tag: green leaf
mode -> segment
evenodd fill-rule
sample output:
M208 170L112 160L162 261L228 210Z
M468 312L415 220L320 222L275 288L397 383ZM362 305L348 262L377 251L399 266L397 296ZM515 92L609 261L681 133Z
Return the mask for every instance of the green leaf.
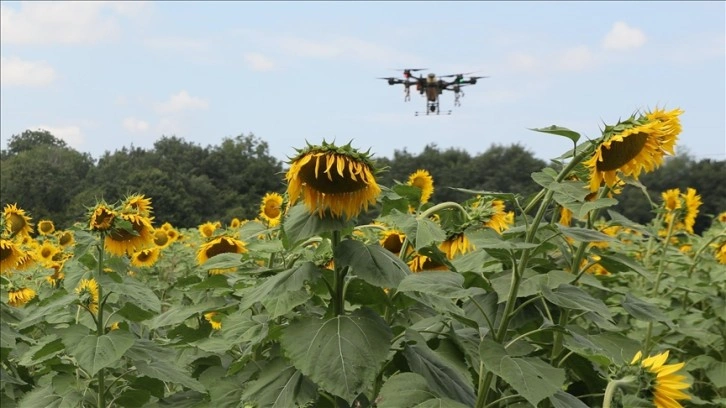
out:
M118 294L123 298L127 298L134 304L140 308L157 314L161 312L161 302L153 291L145 284L133 278L125 277L123 284L114 284L110 285L109 290Z
M379 408L464 408L468 406L452 400L447 398L443 398L430 391L425 380L421 375L414 373L398 373L389 378L383 386L377 399Z
M552 126L541 128L534 128L528 129L534 131L562 136L572 140L575 145L581 136L579 133L574 131L567 128L554 125L550 125Z
M139 375L146 376L164 381L182 385L198 392L206 392L205 387L198 381L193 378L184 370L175 364L167 361L159 360L155 360L150 362L142 361L136 361L135 364Z
M397 256L377 244L368 245L356 240L349 239L342 242L335 250L334 254L336 266L343 267L350 267L352 271L356 276L373 285L385 288L396 288L403 279L411 273L408 266Z
M213 269L226 269L237 268L242 265L242 255L235 253L222 253L213 256L206 261L201 267L203 271L207 272Z
M435 223L428 219L419 219L411 214L407 214L396 211L392 211L392 213L386 217L386 220L391 223L403 232L409 240L413 241L416 251L420 249L437 242L443 242L446 238L446 233Z
M551 366L538 358L528 357L514 357L508 356L503 346L486 337L480 345L480 356L486 368L504 380L517 392L533 405L537 406L540 401L553 396L556 392L560 391L565 381L565 371Z
M476 398L473 386L469 378L451 363L429 348L424 339L420 334L408 328L406 335L408 342L404 347L403 353L411 370L424 378L429 389L433 391L435 395L448 398L468 406L473 406Z
M49 335L40 339L37 344L30 347L20 358L18 365L29 366L43 362L53 357L65 349L65 347L61 339L54 335Z
M316 398L316 385L304 376L301 372L281 358L277 358L267 364L262 370L257 379L247 384L242 395L242 401L254 403L259 407L282 408L287 408L299 406L305 406Z
M484 289L476 287L464 288L464 277L460 274L454 272L442 271L428 271L408 275L398 286L398 292L409 292L414 291L422 293L434 295L446 298L463 298L485 293Z
M30 311L21 322L17 325L17 329L21 330L34 325L40 320L44 319L50 315L57 314L63 310L69 305L77 301L78 297L74 294L64 294L63 291L59 291L47 299L43 299L39 305L35 309Z
M585 219L588 213L596 209L605 208L617 205L618 201L612 198L602 198L592 201L584 202L579 212L575 214L577 218L581 219Z
M237 291L236 294L241 295L240 310L245 310L260 301L273 319L289 312L295 307L305 302L313 296L312 291L308 290L308 286L318 281L322 275L320 269L311 262L305 262L295 267L278 273L266 279L256 286Z
M116 330L98 337L94 334L88 335L82 339L77 344L67 345L68 353L75 357L79 365L91 375L95 375L100 369L110 366L119 360L128 349L134 344L135 338L132 334L120 330Z
M224 304L224 300L219 298L197 305L189 306L177 306L161 314L147 322L148 327L153 330L160 327L174 325L181 323L193 315L220 307Z
M573 227L567 227L560 225L558 227L561 232L566 236L577 241L586 242L609 242L616 241L616 239L608 235L601 232L585 228Z
M149 391L145 390L131 389L127 389L118 396L115 400L117 404L123 407L130 408L136 408L141 407L149 401L151 395Z
M226 376L226 368L219 366L212 366L204 371L199 377L199 381L208 389L211 399L210 404L216 408L235 408L239 407L241 402L242 388L243 380L238 376Z
M545 168L542 172L535 172L531 174L532 179L539 185L546 188L550 188L551 184L556 182L557 173L553 169L549 168Z
M554 408L589 408L583 402L576 397L570 394L563 391L558 391L552 396L548 398L552 404Z
M79 406L82 399L82 395L75 392L70 393L65 396L62 396L54 393L49 383L48 385L37 387L23 396L18 405L18 408L37 408L41 407L46 408L58 408L75 407Z
M642 346L640 342L628 338L621 334L615 333L601 333L603 334L589 335L588 339L600 349L603 350L613 363L618 365L627 364L631 361L633 357Z
M542 286L553 289L559 286L559 285L572 282L575 278L573 274L568 272L557 270L553 270L543 274L535 274L530 277L526 277L523 279L518 292L518 297L526 297L538 294ZM508 274L506 278L511 283L511 278Z
M284 329L281 338L282 347L296 368L325 390L346 400L351 402L361 393L370 393L377 374L388 353L392 336L391 330L379 316L365 309L360 309L348 316L338 316L326 319L307 317L293 323Z
M311 214L302 202L290 208L283 222L282 234L282 242L286 249L289 249L311 237L319 235L326 232L345 229L348 223L344 218L340 218L329 216L325 216L321 218L316 214Z
M634 317L639 320L665 322L670 320L657 306L635 297L628 293L626 293L624 301L621 304L624 309Z
M563 284L552 290L546 287L542 287L542 293L545 298L554 304L563 307L572 309L590 311L598 314L608 319L612 318L609 310L605 304L600 300L593 297L585 291L575 286L568 284Z
M726 387L726 362L713 362L710 366L706 371L706 374L713 383L717 388L721 388Z

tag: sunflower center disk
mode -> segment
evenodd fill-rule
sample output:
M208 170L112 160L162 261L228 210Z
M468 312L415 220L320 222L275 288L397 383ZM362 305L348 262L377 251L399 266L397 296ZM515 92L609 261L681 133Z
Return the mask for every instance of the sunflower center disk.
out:
M301 167L299 173L300 179L309 186L319 192L326 194L342 194L354 192L361 190L367 187L367 183L363 180L363 175L352 176L347 165L345 167L342 172L342 176L339 174L335 165L331 167L328 173L324 173L324 166L322 162L317 175L316 172L316 165L315 160L311 160Z
M648 137L648 133L635 133L627 136L621 141L611 143L609 148L602 149L602 161L598 161L596 166L598 171L613 171L620 168L634 158L641 152L647 141Z
M224 253L237 253L237 247L232 243L224 239L223 238L220 242L216 243L212 246L206 251L207 258L210 258L216 255Z

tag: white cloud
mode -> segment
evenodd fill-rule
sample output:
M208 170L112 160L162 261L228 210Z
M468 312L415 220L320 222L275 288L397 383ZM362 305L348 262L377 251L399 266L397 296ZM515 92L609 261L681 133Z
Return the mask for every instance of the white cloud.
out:
M646 40L645 34L639 29L628 26L625 22L616 22L603 40L602 43L603 48L614 50L622 50L639 48L645 44Z
M51 84L56 78L55 70L48 64L44 61L28 61L15 57L6 58L0 56L0 84L3 86L43 86Z
M53 126L41 125L30 128L49 131L54 136L63 140L71 147L77 149L83 146L84 137L80 127L76 125L60 126Z
M19 8L4 5L0 5L0 39L3 43L24 45L29 44L90 44L114 38L120 34L120 17L130 17L138 15L140 11L146 8L146 4L142 3L130 4L110 2L21 2Z
M275 68L274 62L266 56L259 53L245 53L243 56L248 65L252 70L257 71L269 71Z
M128 117L123 120L123 127L127 130L132 133L142 133L148 131L150 127L148 122L132 117Z
M153 49L173 51L181 52L184 51L200 51L207 48L207 44L204 40L181 37L157 37L155 38L151 38L144 40L144 45Z
M161 114L169 114L176 113L187 110L202 109L208 108L209 104L207 100L200 98L191 96L186 90L183 90L178 93L170 96L169 100L165 102L159 103L156 106L156 111Z
M577 47L571 48L564 51L558 56L558 60L557 67L562 70L569 71L580 71L590 67L594 64L595 57L587 46L579 46Z

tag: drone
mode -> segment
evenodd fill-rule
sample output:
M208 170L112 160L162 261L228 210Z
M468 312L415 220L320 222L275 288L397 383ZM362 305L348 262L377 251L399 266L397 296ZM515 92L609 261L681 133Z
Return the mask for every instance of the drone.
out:
M439 97L445 90L454 92L454 106L461 106L460 98L464 96L463 88L470 85L475 85L478 79L487 78L489 76L471 76L464 78L473 73L466 73L437 76L433 73L428 73L425 77L421 74L417 77L413 76L415 72L428 70L425 68L407 68L398 70L403 72L403 79L394 77L389 77L377 78L386 80L391 85L402 84L404 87L404 101L410 101L410 93L411 87L415 87L416 91L421 95L426 97L426 115L437 115L441 114L439 101ZM451 115L452 111L449 110L444 114ZM443 78L452 78L450 81ZM419 112L414 112L417 117Z

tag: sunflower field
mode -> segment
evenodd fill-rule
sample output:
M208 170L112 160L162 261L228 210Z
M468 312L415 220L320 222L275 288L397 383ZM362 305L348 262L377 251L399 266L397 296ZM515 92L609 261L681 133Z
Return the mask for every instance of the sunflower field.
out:
M642 226L611 210L625 184L641 187L638 177L657 168L675 149L682 111L655 109L605 127L600 138L582 142L577 131L555 126L534 130L571 139L574 147L532 177L542 191L527 198L513 193L457 189L470 197L462 202L430 202L437 185L425 168L390 186L378 185L376 161L365 151L324 142L298 149L285 174L286 191L269 192L259 205L259 216L253 220L234 219L227 226L213 219L191 230L154 219L153 198L138 192L116 202L98 201L89 206L87 217L62 230L49 219L34 220L17 202L3 208L0 244L0 402L3 408L82 407L328 407L333 408L522 407L578 408L589 407L724 407L726 399L726 212L712 215L712 225L699 235L692 230L702 199L694 188L663 190L660 201L652 203L653 220ZM370 224L357 221L371 211L377 215Z

